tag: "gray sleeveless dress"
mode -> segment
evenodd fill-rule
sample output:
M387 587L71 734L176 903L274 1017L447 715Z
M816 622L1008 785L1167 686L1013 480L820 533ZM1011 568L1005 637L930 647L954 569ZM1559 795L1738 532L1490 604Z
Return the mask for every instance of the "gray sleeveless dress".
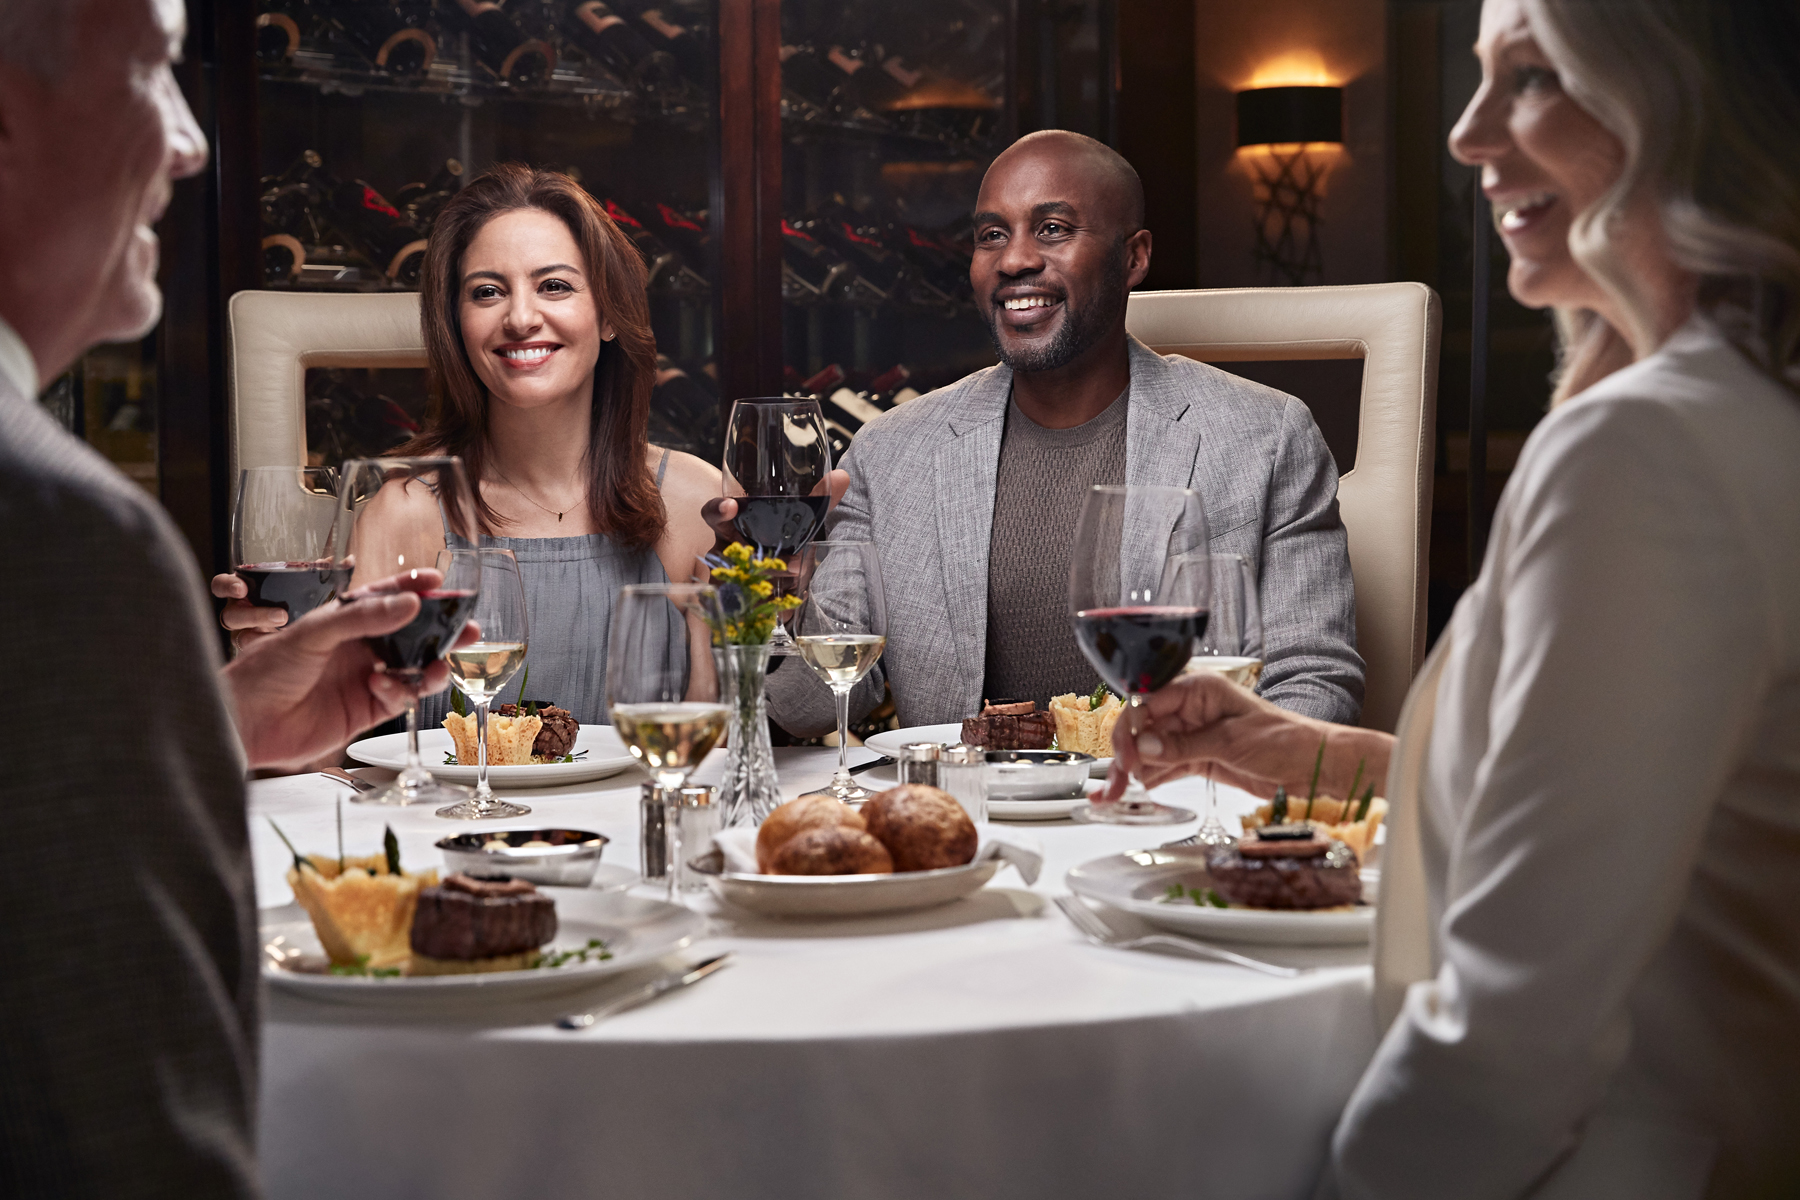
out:
M527 602L530 635L526 663L495 704L516 702L528 668L527 700L551 702L569 710L580 724L611 724L606 704L606 669L611 616L618 589L627 584L668 582L654 547L627 549L602 533L577 536L545 538L482 537L480 546L511 549L518 561ZM419 729L441 728L444 716L451 711L449 689L420 701ZM655 477L659 489L669 460L666 450ZM685 659L686 644L678 642L670 650Z

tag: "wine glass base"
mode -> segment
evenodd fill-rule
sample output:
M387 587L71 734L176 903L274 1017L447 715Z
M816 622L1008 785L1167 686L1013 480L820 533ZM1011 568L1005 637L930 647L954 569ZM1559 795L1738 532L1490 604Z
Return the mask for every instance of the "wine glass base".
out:
M835 781L825 787L802 794L806 796L828 796L850 805L859 805L874 797L878 793L852 781L847 784L840 784Z
M474 797L436 810L435 815L441 818L476 820L523 816L531 813L531 807L491 798L484 801Z
M409 784L403 776L384 787L372 792L360 793L351 798L354 803L383 806L409 806L433 804L443 805L459 803L473 797L473 790L464 786L444 783L433 779L421 784Z
M1078 823L1136 825L1163 825L1184 823L1196 819L1196 814L1190 810L1153 801L1119 801L1108 803L1092 803L1075 806L1069 813L1070 819Z

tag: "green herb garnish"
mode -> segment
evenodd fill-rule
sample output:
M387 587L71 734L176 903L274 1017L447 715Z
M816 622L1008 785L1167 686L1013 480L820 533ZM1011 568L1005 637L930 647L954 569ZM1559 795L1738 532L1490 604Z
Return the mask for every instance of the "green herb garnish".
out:
M336 810L337 840L339 853L338 859L341 875L345 869L345 860L342 818L342 802L341 798L337 801Z
M564 951L556 951L543 955L538 962L537 967L554 969L571 962L605 961L614 957L600 938L590 938L583 947Z
M454 751L445 752L443 765L451 766L460 765L459 760Z
M1200 907L1229 908L1229 903L1210 887L1198 889L1177 884L1169 885L1165 898L1173 903L1188 900Z
M266 818L290 851L296 870L313 869L311 862L302 857L285 834L275 823L272 818Z
M367 955L359 955L353 965L333 965L329 967L328 973L335 976L384 978L401 976L400 967L378 968L370 968L368 964L369 960Z
M1282 824L1287 821L1288 813L1288 798L1284 788L1278 785L1271 806L1271 824Z
M1356 799L1358 785L1360 782L1366 761L1366 756L1359 760L1352 782L1346 794L1345 805L1345 810L1348 814L1349 807Z
M1090 711L1098 710L1104 703L1107 696L1113 694L1105 682L1100 682L1088 698Z
M1358 822L1366 819L1370 809L1375 789L1375 784L1372 780L1368 785L1358 807L1354 820Z
M1312 817L1313 806L1316 796L1318 782L1321 774L1323 757L1327 739L1323 736L1315 761L1315 765L1310 784L1305 819L1310 821Z
M398 841L390 825L384 827L384 836L383 843L389 875L400 876L402 872L400 862L400 853Z
M468 713L467 703L460 689L453 687L450 702L450 707L455 714L466 717Z
M517 708L519 712L523 714L525 710L525 691L529 677L529 663L523 665Z

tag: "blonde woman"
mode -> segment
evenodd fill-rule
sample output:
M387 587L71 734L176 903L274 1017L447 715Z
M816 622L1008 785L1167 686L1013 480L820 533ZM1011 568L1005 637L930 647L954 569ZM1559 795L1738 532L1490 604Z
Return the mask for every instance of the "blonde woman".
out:
M1524 304L1556 307L1566 346L1556 405L1532 436L1500 504L1484 567L1422 673L1401 739L1298 718L1205 675L1152 697L1153 722L1135 742L1120 728L1114 792L1134 765L1149 783L1207 767L1260 793L1305 786L1322 736L1327 778L1342 795L1359 763L1418 782L1416 814L1400 804L1389 844L1377 955L1378 1015L1395 1018L1335 1132L1323 1194L1356 1197L1751 1197L1800 1195L1800 1157L1787 1152L1800 1115L1800 345L1800 7L1756 0L1486 0L1477 50L1484 82L1450 138L1456 157L1479 167L1512 260L1508 286Z

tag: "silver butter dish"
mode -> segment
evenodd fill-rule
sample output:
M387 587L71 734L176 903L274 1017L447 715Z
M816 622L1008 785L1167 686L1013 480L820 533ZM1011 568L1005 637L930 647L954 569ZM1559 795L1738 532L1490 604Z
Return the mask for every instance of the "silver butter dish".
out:
M450 835L435 843L443 854L447 871L478 875L505 874L540 885L589 887L600 865L603 850L609 839L598 832L569 829L508 829Z
M987 797L989 802L1038 801L1082 795L1094 757L1085 753L1045 750L990 750L985 753Z

